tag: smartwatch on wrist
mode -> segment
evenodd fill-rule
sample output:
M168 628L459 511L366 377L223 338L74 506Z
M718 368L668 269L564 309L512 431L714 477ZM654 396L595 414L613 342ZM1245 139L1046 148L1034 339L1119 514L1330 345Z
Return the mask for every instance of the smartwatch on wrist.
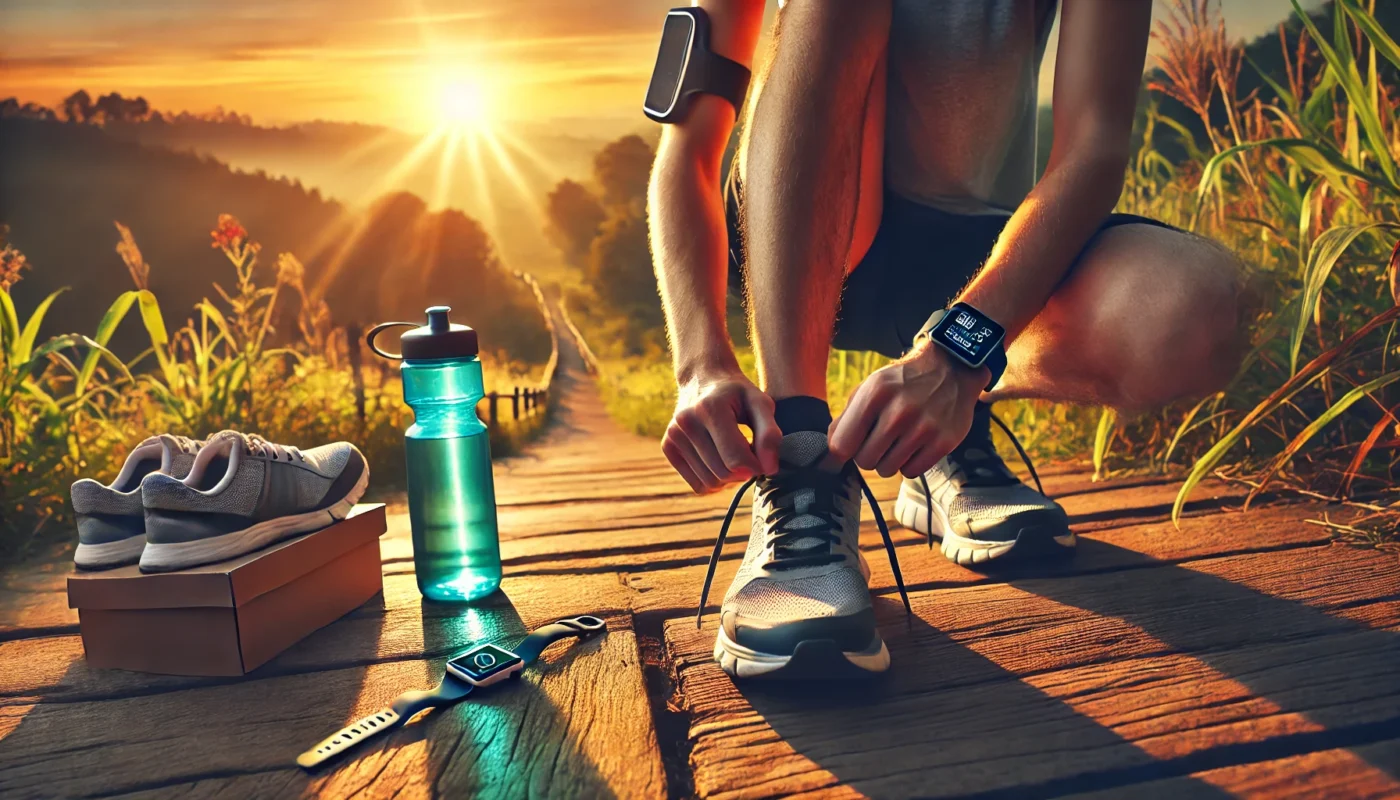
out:
M991 390L996 384L1006 368L1007 360L1003 344L1005 332L1001 326L967 303L958 302L948 309L935 311L914 338L915 344L926 338L937 344L961 363L973 369L987 367L992 374L985 390Z
M657 58L643 105L644 114L657 122L672 124L684 121L695 93L713 94L726 100L734 107L736 116L742 106L751 76L750 69L710 50L710 22L704 9L690 7L673 9L667 13Z
M432 691L409 691L396 698L390 706L370 714L347 726L298 756L296 764L310 771L365 740L398 727L417 714L428 709L446 707L461 700L474 691L520 675L524 667L534 663L550 644L571 637L584 637L605 630L605 622L597 617L588 615L564 619L541 628L528 635L511 651L491 643L474 646L447 660L443 681Z

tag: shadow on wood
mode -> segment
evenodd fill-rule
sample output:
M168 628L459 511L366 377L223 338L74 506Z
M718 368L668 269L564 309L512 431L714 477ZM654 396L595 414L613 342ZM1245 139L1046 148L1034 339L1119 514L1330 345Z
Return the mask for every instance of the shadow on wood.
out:
M875 599L893 663L891 672L864 686L783 685L743 682L734 686L759 718L751 734L743 717L730 718L725 742L759 744L765 726L801 759L774 765L752 763L759 753L704 756L729 762L721 785L762 794L829 786L832 779L871 796L1023 797L1137 790L1142 783L1194 798L1232 795L1198 777L1213 770L1347 748L1355 758L1350 774L1380 769L1370 785L1391 786L1400 772L1400 636L1306 605L1287 588L1313 584L1298 573L1315 560L1319 571L1351 552L1342 548L1308 548L1291 561L1270 553L1173 565L1101 541L1081 539L1082 575L1061 564L1051 570L1060 577L1034 576L1033 566L1001 574L1009 583L916 594L912 619L892 597ZM1384 564L1366 580L1379 607L1400 598L1400 573ZM723 677L705 673L688 678L687 694L728 694ZM1095 574L1092 565L1116 564L1116 570ZM701 740L696 747L724 747L722 741ZM1393 582L1378 594L1372 580ZM1363 775L1344 794L1368 783Z

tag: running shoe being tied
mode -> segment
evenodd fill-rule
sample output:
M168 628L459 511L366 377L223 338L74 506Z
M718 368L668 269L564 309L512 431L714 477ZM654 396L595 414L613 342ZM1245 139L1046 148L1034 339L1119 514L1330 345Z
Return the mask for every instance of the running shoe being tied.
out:
M857 545L862 492L870 505L888 553L899 592L908 611L909 604L888 530L875 499L853 462L838 463L828 455L826 434L802 431L783 436L780 452L780 470L776 475L755 477L738 489L725 518L708 566L696 621L699 626L725 539L739 502L751 486L756 486L748 548L721 608L721 622L713 656L725 672L738 679L762 676L802 679L832 679L885 671L889 664L889 653L877 630L868 584L870 570Z
M107 486L89 478L77 480L70 489L80 539L73 557L78 569L97 570L137 563L146 545L146 531L140 486L146 477L153 474L168 475L177 480L188 475L201 442L181 436L164 434L148 438L131 451L116 478Z
M990 405L978 402L970 432L961 444L922 476L903 479L895 508L895 517L907 527L928 535L931 547L933 538L940 538L942 554L956 563L969 567L1005 557L1070 555L1077 544L1064 509L1046 495L1029 457L1006 425L991 413ZM994 420L1007 434L1029 470L1038 490L1026 486L1011 472L997 454L991 439L991 424Z
M139 566L143 572L169 571L225 560L254 551L298 534L316 530L346 517L368 486L368 470L363 455L350 443L338 442L306 450L270 443L256 436L227 430L211 437L201 449L184 481L153 474L142 485L147 541Z

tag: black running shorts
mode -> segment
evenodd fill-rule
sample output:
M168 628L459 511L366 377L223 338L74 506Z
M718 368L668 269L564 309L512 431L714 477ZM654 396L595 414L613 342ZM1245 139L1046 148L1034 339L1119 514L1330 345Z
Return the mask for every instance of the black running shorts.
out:
M987 258L1010 216L993 214L957 215L926 206L886 191L880 224L870 249L845 281L832 345L841 350L871 350L893 358L903 354L912 344L913 338L935 309L945 308L965 286ZM743 195L736 169L730 171L724 194L728 227L730 290L742 295L744 250L740 223ZM1146 217L1114 213L1105 220L1099 231L1124 224L1147 224L1176 229L1169 225Z

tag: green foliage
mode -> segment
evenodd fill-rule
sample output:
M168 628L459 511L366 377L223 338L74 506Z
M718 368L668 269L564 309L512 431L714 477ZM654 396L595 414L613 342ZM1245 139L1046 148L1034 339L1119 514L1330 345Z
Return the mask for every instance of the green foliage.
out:
M22 321L8 290L17 280L22 256L7 246L0 290L0 475L0 559L24 552L44 532L65 537L72 524L67 488L78 477L110 478L130 448L150 434L167 431L201 438L227 427L263 434L270 440L305 447L336 440L352 440L366 453L377 490L403 486L402 435L412 420L396 373L386 361L359 365L359 342L347 342L345 329L330 329L325 304L305 290L297 259L283 253L274 286L258 285L255 268L259 248L233 217L222 217L212 236L234 269L231 292L214 283L221 302L204 299L195 305L196 318L170 335L156 297L144 286L148 269L130 231L118 224L123 239L118 248L139 288L120 294L104 313L92 337L65 333L38 344L38 331L62 291L51 293ZM488 392L539 381L539 369L510 359L498 350L486 352ZM300 338L287 347L270 347L277 296L289 293L301 298ZM504 420L489 429L495 456L511 454L545 422L543 413L519 422ZM135 308L150 346L127 363L108 350L108 341Z
M629 135L608 144L595 157L591 187L569 180L561 181L547 198L547 234L570 262L580 269L585 284L573 297L569 308L580 309L609 340L622 342L619 357L648 357L657 353L656 345L662 342L662 316L649 248L649 232L645 206L648 179L655 152L640 136Z

